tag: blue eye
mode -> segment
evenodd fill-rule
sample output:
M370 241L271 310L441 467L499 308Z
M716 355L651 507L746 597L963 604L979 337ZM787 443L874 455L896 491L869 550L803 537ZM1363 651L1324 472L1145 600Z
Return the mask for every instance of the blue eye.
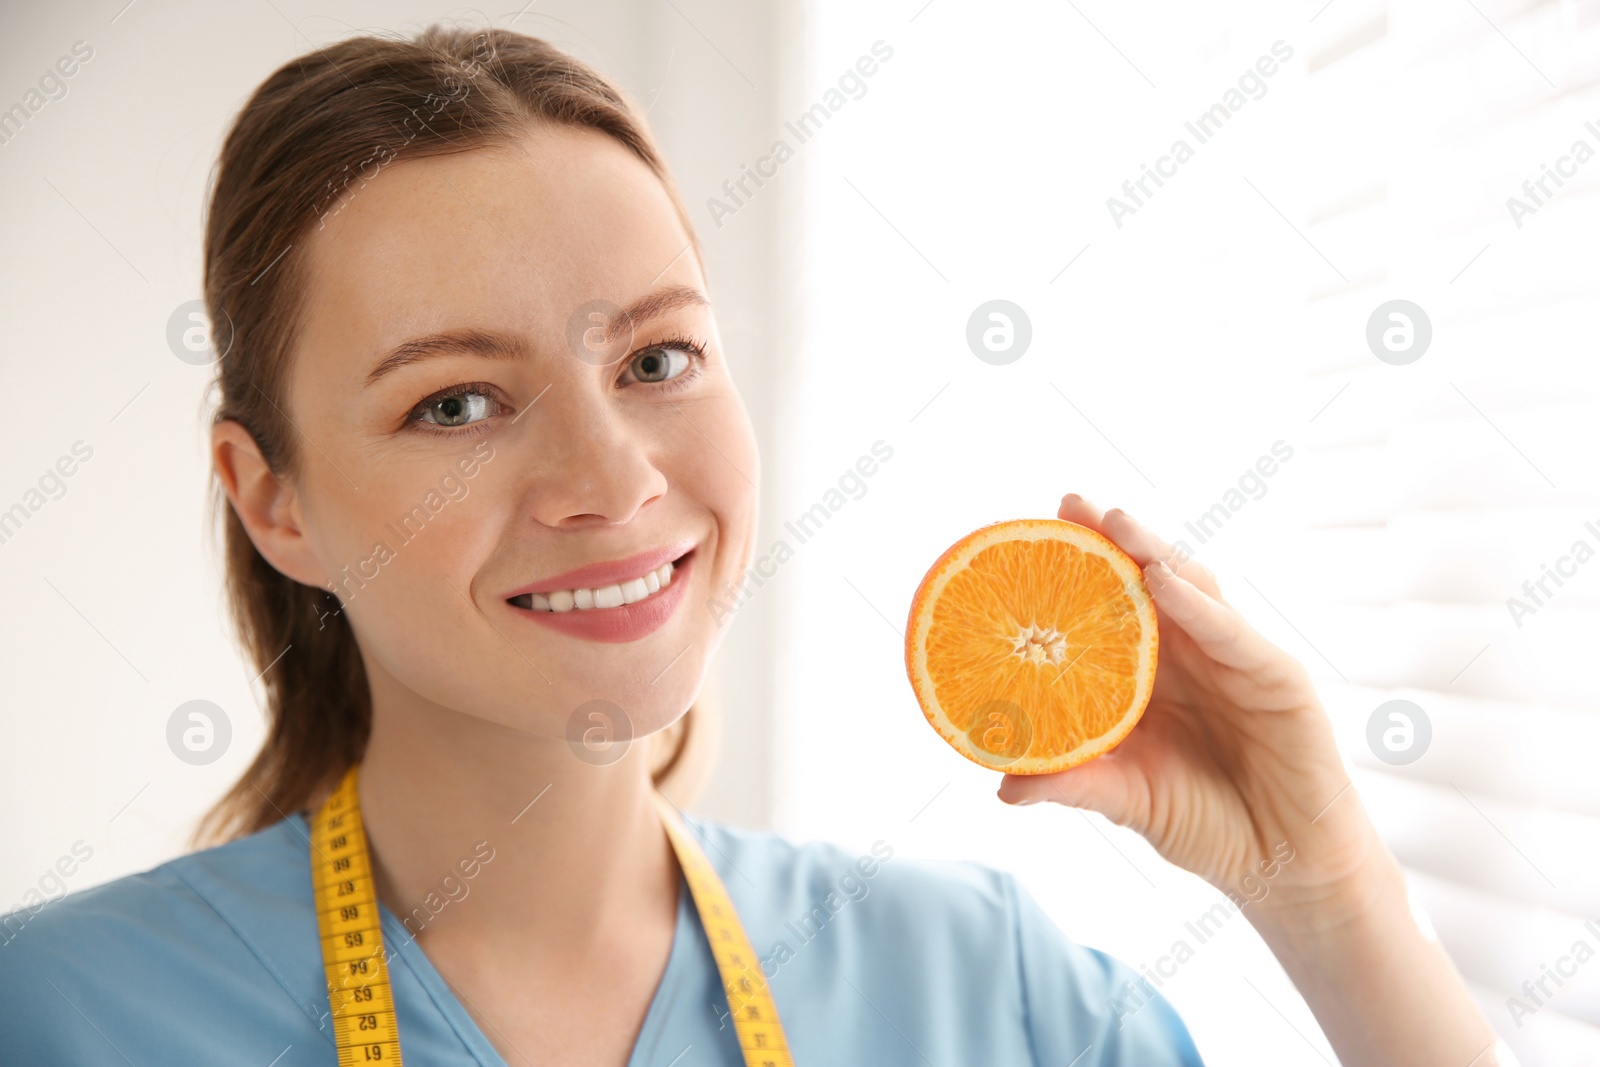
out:
M696 361L704 358L703 347L687 338L677 338L648 346L634 354L627 363L624 379L641 384L661 384L680 381L687 385L686 375Z
M474 425L499 412L500 404L485 388L478 385L464 385L454 387L421 402L413 411L411 421L431 423L443 428L453 428Z
M688 354L676 349L659 347L646 350L635 357L632 365L636 380L645 381L659 381L674 378L688 367L689 361ZM680 367L676 372L673 367Z

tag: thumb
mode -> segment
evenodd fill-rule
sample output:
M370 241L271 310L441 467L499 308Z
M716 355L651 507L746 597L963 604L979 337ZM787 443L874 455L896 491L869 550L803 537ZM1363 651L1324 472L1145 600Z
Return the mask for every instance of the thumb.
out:
M1005 775L997 793L998 798L1009 804L1024 804L1047 801L1098 812L1114 823L1142 832L1148 820L1148 797L1140 781L1137 768L1108 754L1066 771L1043 775Z

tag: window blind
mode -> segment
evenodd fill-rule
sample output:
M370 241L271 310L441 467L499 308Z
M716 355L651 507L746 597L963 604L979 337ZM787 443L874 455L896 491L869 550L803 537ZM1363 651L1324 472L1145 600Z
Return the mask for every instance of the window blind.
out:
M1600 391L1594 337L1600 173L1600 3L1316 1L1307 5L1305 180L1312 192L1301 230L1347 280L1306 293L1308 387L1328 405L1313 419L1298 503L1309 547L1307 572L1286 611L1301 612L1318 654L1310 657L1363 801L1407 871L1414 896L1495 1026L1523 1063L1579 1065L1600 1058L1600 711L1593 663L1600 644ZM1378 359L1365 340L1368 316L1389 299L1409 299L1426 311L1433 337L1422 357L1401 366ZM1432 726L1427 749L1412 763L1389 763L1369 741L1369 721L1381 703L1409 699Z

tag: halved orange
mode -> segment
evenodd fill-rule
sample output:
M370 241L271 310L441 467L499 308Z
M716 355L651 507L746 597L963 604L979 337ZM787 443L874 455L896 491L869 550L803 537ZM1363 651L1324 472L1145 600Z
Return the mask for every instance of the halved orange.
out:
M1108 752L1131 731L1149 702L1155 678L1158 640L1156 610L1139 565L1104 535L1078 524L1058 519L1022 519L989 524L961 538L938 558L921 582L912 601L906 634L906 664L912 687L929 723L958 753L983 766L1017 775L1045 774L1073 767Z

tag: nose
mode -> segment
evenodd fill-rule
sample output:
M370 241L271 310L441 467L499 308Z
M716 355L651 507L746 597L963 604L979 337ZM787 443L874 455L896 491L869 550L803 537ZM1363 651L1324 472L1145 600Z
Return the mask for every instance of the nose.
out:
M654 460L654 440L648 427L629 417L607 398L588 395L589 390L563 390L570 394L528 415L538 423L527 434L533 454L528 468L535 472L529 487L531 517L552 529L625 524L666 493L668 481Z

